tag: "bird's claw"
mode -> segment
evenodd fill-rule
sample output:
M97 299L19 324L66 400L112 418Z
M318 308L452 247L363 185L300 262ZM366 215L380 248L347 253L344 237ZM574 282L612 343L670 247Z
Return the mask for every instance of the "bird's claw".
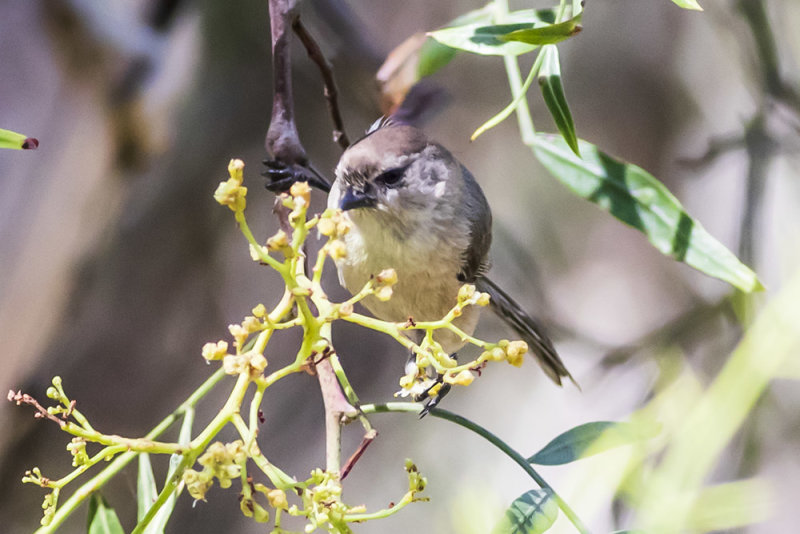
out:
M330 192L330 185L326 179L310 166L298 163L286 164L280 161L266 158L263 162L266 168L261 174L268 179L265 185L266 189L275 193L287 192L295 182L307 182L312 186L326 192Z

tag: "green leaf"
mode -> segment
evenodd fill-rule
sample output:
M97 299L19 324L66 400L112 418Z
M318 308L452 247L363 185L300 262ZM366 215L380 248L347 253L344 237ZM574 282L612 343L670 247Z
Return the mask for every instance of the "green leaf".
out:
M513 41L520 42L532 45L538 45L555 44L575 35L580 32L582 28L579 24L583 14L579 14L573 18L560 23L541 26L535 25L529 28L522 28L511 31L499 37L500 41Z
M158 492L156 485L149 454L145 453L141 453L138 457L137 497L137 520L141 521L157 498Z
M556 126L566 142L575 154L580 156L575 126L567 103L562 85L558 51L557 47L553 45L547 45L542 48L543 62L539 73L538 80L545 103L550 112Z
M696 0L672 0L675 4L683 8L693 10L703 11L703 9Z
M88 534L124 534L124 531L118 518L114 510L110 507L102 496L98 493L94 493L90 499L87 530Z
M506 511L504 515L492 531L492 534L539 534L545 532L551 527L558 515L558 506L549 492L542 489L534 489L523 494L514 501Z
M526 460L530 463L541 465L560 465L603 452L607 450L654 437L660 430L660 426L656 424L647 425L636 423L621 423L600 421L583 424L573 428L561 434L548 443L544 448Z
M10 130L0 129L0 148L15 149L36 149L39 144L38 140Z
M691 531L700 532L725 531L740 529L749 525L767 520L772 514L775 503L775 496L769 484L765 480L752 478L702 488L698 493L693 503L687 519L687 526Z
M537 134L532 147L537 158L552 174L576 194L593 202L620 220L644 233L654 247L663 253L683 262L708 275L725 281L745 292L764 290L755 273L739 261L737 257L708 233L699 223L688 215L680 203L661 182L638 166L622 162L604 153L588 142L579 139L579 146L582 159L575 155L561 137L548 134Z
M557 9L550 9L536 10L532 9L516 11L508 14L508 24L491 25L494 13L492 9L483 8L466 14L452 21L449 27L428 33L428 35L443 45L453 48L483 55L520 55L536 49L539 44L530 44L513 40L504 40L505 36L517 31L550 28L557 25L553 24L557 15ZM545 32L563 33L563 29L547 30Z
M445 66L456 56L457 49L446 46L429 37L423 44L419 51L419 61L417 67L417 79L432 75Z
M143 534L163 534L167 523L174 509L177 497L183 487L182 482L175 486L175 491L168 497L166 501L143 531ZM178 442L183 445L188 445L191 440L191 431L194 419L194 410L187 407L179 434ZM167 484L169 482L182 460L182 455L178 454L171 454L167 477ZM141 521L149 509L149 505L145 510L144 514L141 513L141 499L140 501L140 514L137 519ZM152 500L148 501L151 505L157 499L157 491ZM153 488L155 491L155 484L153 481Z

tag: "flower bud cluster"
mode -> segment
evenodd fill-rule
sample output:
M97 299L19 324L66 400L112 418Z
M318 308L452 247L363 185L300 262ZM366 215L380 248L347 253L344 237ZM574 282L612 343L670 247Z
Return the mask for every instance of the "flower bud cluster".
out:
M328 242L324 246L326 253L335 261L346 257L346 247L342 238L351 230L351 223L345 218L340 210L327 209L321 216L317 224L317 228L319 233L329 238Z
M214 194L214 198L219 204L227 206L233 211L240 212L244 210L246 205L246 200L247 188L242 185L243 181L243 172L244 164L242 160L238 159L232 159L229 164L228 171L230 176L228 180L220 183Z
M393 291L392 286L397 283L398 279L396 271L391 267L380 272L374 279L374 291L373 293L376 298L381 301L387 301L391 298Z
M210 342L206 343L202 348L202 357L208 361L217 360L221 360L228 352L228 342L221 340L216 343Z
M252 350L241 354L229 355L224 356L223 360L223 364L226 374L233 375L237 375L247 373L253 378L258 377L266 368L268 363L264 355L256 351Z
M528 350L528 346L526 342L519 340L513 341L501 340L493 347L481 354L479 361L507 361L513 366L520 367L524 360L524 355Z
M290 189L289 194L281 194L281 200L283 205L291 209L288 218L291 225L295 226L299 223L305 223L305 215L310 203L310 187L307 182L295 182Z
M471 284L463 284L459 290L457 304L458 308L462 308L468 305L477 305L483 307L487 306L490 302L490 296L488 293L484 293L477 291L475 286Z
M214 477L219 481L220 487L227 488L231 486L232 480L241 476L241 466L247 461L247 455L242 440L237 440L231 443L225 444L218 442L211 444L206 451L197 461L205 468L199 472L193 469L187 469L183 474L183 479L188 491L193 498L199 500L205 500L205 494L212 487Z
M406 459L405 464L405 469L408 475L409 486L409 490L412 494L412 496L424 490L427 484L427 480L426 477L422 476L417 467L410 459ZM423 500L415 497L414 500Z
M310 533L320 528L335 532L349 532L345 518L345 514L353 511L340 501L342 489L337 476L320 469L315 469L307 482L308 486L303 492L302 497L305 514L309 520L304 529L306 533ZM289 510L290 515L295 515L299 513L297 506L293 505ZM327 528L327 524L334 528Z
M54 491L45 495L42 505L43 512L43 516L39 523L43 526L49 526L56 512L58 496L58 489L55 489Z
M76 437L71 440L71 441L66 447L73 457L72 466L77 467L87 464L90 460L86 451L86 441L84 438Z

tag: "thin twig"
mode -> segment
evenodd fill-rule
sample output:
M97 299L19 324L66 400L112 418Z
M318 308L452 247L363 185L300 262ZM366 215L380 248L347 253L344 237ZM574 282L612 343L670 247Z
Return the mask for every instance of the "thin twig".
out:
M340 480L343 480L349 473L365 451L366 449L378 435L377 431L374 429L370 429L364 436L361 443L357 449L346 462L341 471Z
M24 403L33 406L36 410L35 418L39 418L48 419L55 422L63 429L66 425L66 421L50 413L34 398L28 394L24 394L20 391L16 392L10 390L7 397L10 402L14 402L19 405Z
M343 150L347 149L350 143L345 131L343 122L338 103L338 92L332 69L332 66L323 53L318 44L302 23L299 17L293 18L292 28L305 47L309 57L318 67L322 76L324 84L324 94L331 117L334 125L333 138L334 142L338 143Z
M444 419L459 425L477 434L491 443L519 465L537 484L551 496L565 515L581 534L589 534L589 529L571 508L521 454L511 447L497 436L485 428L457 414L439 408L435 408L429 411L431 416ZM420 404L404 402L390 402L392 403L363 405L362 410L366 413L400 412L409 413L418 413L424 408Z

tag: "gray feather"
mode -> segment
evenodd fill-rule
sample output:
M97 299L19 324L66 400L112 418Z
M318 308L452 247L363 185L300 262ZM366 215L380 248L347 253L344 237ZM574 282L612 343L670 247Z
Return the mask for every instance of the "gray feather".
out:
M476 278L488 270L489 264L488 257L492 236L491 230L492 220L491 212L483 192L469 171L462 165L461 167L466 193L463 197L465 214L470 223L470 242L468 247L464 252L462 268L458 276L460 281L472 283Z
M541 325L524 311L513 299L488 278L480 276L475 282L476 287L479 291L488 293L491 297L490 304L491 310L515 330L529 346L543 370L556 384L561 385L563 377L567 377L577 386L576 382L567 369Z

